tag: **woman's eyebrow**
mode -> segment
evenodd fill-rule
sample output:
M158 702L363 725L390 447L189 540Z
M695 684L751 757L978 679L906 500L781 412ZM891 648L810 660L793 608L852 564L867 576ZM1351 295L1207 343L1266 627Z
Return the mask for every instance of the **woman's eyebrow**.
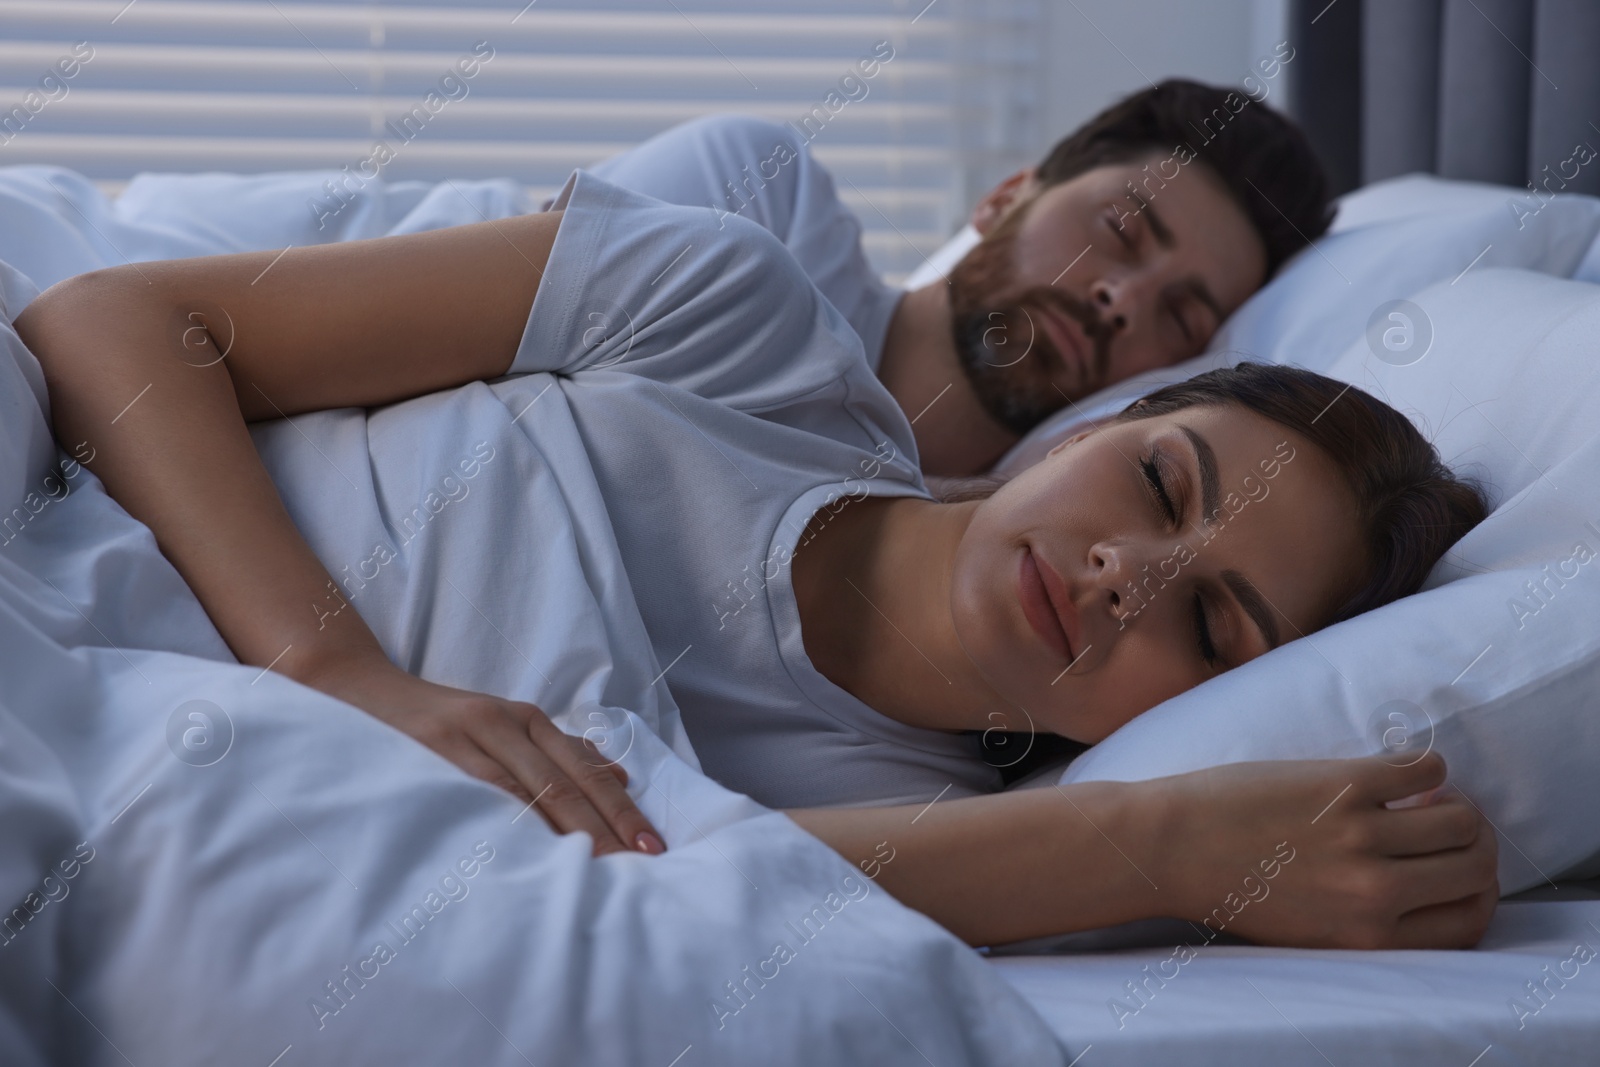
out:
M1220 509L1220 480L1215 452L1206 440L1189 426L1180 423L1179 427L1189 440L1195 451L1200 476L1202 503L1201 522L1208 522Z
M1258 589L1240 571L1229 569L1222 572L1222 580L1245 612L1255 624L1269 650L1278 647L1281 637L1272 609ZM1179 424L1180 428L1194 448L1200 474L1202 505L1202 522L1207 521L1219 511L1220 480L1215 452L1204 437L1187 425Z
M1260 631L1269 651L1280 645L1280 633L1272 610L1258 589L1240 571L1228 569L1221 572L1223 581Z

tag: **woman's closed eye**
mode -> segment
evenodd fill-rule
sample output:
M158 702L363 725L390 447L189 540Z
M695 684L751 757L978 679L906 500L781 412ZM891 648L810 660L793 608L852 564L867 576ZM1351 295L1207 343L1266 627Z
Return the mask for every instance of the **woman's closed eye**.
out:
M1164 455L1158 449L1153 449L1140 458L1139 465L1155 507L1160 517L1173 527L1178 527L1183 508L1180 501L1175 500L1169 488L1169 480L1163 469ZM1215 668L1221 660L1207 615L1205 597L1196 591L1193 607L1193 625L1198 653L1208 667Z
M1199 654L1208 667L1216 668L1221 658L1213 640L1205 609L1204 598L1197 592L1194 598L1193 619Z
M1152 450L1140 458L1139 465L1159 514L1167 523L1175 527L1179 524L1181 510L1169 489L1170 480L1163 469L1163 456L1158 450Z

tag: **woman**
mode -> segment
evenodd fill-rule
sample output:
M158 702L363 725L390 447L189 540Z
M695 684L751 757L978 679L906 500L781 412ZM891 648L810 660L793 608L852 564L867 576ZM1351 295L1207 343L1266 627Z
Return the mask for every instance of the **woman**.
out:
M343 526L389 526L453 425L488 434L520 462L560 454L563 489L545 502L578 513L596 499L656 655L706 773L792 815L855 862L895 850L880 881L902 899L979 945L1151 915L1203 915L1285 839L1304 844L1276 899L1230 929L1263 940L1302 944L1473 944L1495 902L1493 838L1458 800L1397 812L1383 805L1443 784L1441 759L1395 769L1378 760L1242 765L1147 783L1096 783L998 796L971 730L1033 728L1092 743L1155 703L1294 636L1416 588L1432 561L1483 512L1403 419L1364 395L1302 373L1244 371L1159 394L1105 431L1076 437L986 500L936 503L920 481L910 424L866 366L859 341L772 235L750 222L636 196L578 171L549 213L375 241L129 266L72 278L41 296L15 323L45 369L59 438L95 441L94 473L157 537L240 660L279 671L358 706L535 805L558 830L591 832L598 851L664 849L613 774L532 705L428 682L402 669L419 616L406 577L440 563L446 540L419 537L396 580L374 578L357 611L306 610L343 586L306 540L331 545ZM253 442L245 422L323 409L387 405L280 424ZM534 590L511 589L511 602L550 611ZM509 551L524 563L541 547L511 539ZM344 473L371 467L370 485Z

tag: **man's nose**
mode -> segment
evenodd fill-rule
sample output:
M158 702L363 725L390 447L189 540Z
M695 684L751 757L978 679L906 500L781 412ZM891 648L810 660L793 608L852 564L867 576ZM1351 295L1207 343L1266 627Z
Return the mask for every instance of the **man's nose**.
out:
M1107 331L1113 334L1123 332L1128 327L1130 287L1120 280L1102 278L1092 283L1090 293L1091 302L1101 322Z

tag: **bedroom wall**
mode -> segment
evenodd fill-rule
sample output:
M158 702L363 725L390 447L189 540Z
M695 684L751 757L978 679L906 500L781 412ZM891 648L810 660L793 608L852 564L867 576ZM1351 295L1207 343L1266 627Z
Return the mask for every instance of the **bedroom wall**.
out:
M1121 96L1169 76L1182 76L1218 84L1240 84L1257 60L1267 56L1286 35L1286 3L1282 0L1207 0L1203 5L1179 0L1053 0L1045 6L1050 46L1043 65L1044 104L1037 153L1041 157L1055 140ZM1287 98L1287 77L1279 76L1269 86L1268 102L1282 109Z

